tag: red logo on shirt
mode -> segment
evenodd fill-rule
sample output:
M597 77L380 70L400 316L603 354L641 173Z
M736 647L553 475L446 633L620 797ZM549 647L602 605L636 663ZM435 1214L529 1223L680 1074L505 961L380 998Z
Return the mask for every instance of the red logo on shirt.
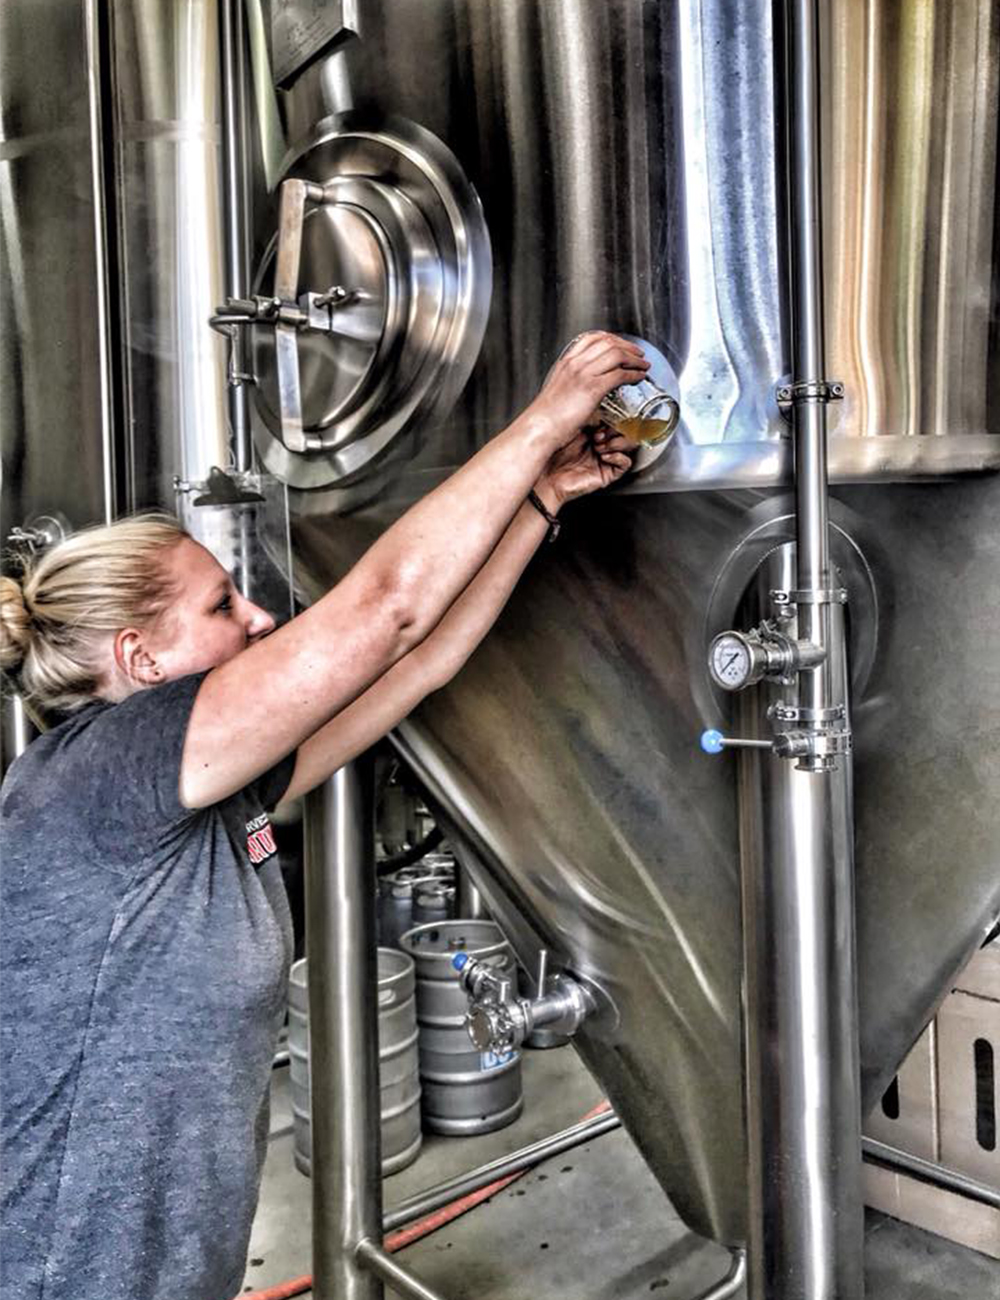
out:
M247 849L251 861L256 867L277 853L277 848L272 828L267 814L263 813L247 822L246 827L248 836L247 843Z

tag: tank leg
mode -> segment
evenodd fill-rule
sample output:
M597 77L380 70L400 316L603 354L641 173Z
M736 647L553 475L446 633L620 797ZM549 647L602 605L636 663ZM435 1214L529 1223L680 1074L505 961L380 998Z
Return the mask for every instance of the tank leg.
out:
M382 1211L377 1019L374 875L374 848L370 772L360 760L338 771L307 802L306 857L307 918L306 931L309 966L310 1071L312 1120L313 1294L317 1300L383 1300L383 1282L361 1264L356 1251L363 1241L382 1241Z

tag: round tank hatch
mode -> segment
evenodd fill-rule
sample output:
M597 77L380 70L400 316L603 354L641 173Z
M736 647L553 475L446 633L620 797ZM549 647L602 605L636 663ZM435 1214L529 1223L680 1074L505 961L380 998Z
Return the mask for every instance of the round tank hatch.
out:
M489 309L492 281L490 242L479 200L454 156L441 141L412 122L394 118L375 126L352 113L322 122L307 145L288 162L279 192L277 229L260 262L253 287L258 300L274 304L271 319L253 329L255 439L266 468L291 486L308 490L348 484L372 468L404 434L449 411L465 384L478 355Z

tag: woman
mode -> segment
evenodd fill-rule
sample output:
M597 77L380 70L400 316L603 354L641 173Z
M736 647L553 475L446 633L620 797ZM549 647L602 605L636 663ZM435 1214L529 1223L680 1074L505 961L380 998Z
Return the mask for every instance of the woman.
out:
M276 632L270 616L243 597L211 555L169 521L141 519L78 535L46 555L22 586L2 579L2 666L21 666L22 689L69 717L29 747L4 782L2 1085L3 1211L0 1271L3 1295L23 1300L226 1300L239 1290L265 1144L267 1083L285 996L290 926L266 815L278 800L303 794L367 747L456 672L491 625L562 503L617 479L630 464L621 437L581 430L610 388L640 379L647 366L638 348L606 334L590 334L573 343L523 414L383 535L332 592Z

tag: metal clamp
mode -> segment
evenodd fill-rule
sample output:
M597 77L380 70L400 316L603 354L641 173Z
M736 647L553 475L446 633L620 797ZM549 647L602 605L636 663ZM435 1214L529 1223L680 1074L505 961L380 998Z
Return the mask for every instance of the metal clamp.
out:
M848 594L846 588L818 588L809 590L800 589L792 590L775 589L770 592L771 601L782 611L791 605L810 604L847 604Z
M516 1049L537 1028L550 1026L567 1035L574 1033L584 1019L596 1009L595 999L582 984L565 975L553 976L551 991L545 992L548 953L543 952L540 966L537 996L533 999L515 998L511 979L466 953L457 953L451 963L460 974L460 980L470 998L470 1008L465 1022L470 1039L478 1050L502 1054Z
M846 707L841 704L828 708L816 709L782 703L775 703L768 708L768 716L772 721L778 723L801 722L818 724L840 721L846 717Z
M827 402L841 400L845 397L846 388L842 381L812 380L778 384L775 390L776 403L784 416L789 417L793 407L797 404L808 402Z

